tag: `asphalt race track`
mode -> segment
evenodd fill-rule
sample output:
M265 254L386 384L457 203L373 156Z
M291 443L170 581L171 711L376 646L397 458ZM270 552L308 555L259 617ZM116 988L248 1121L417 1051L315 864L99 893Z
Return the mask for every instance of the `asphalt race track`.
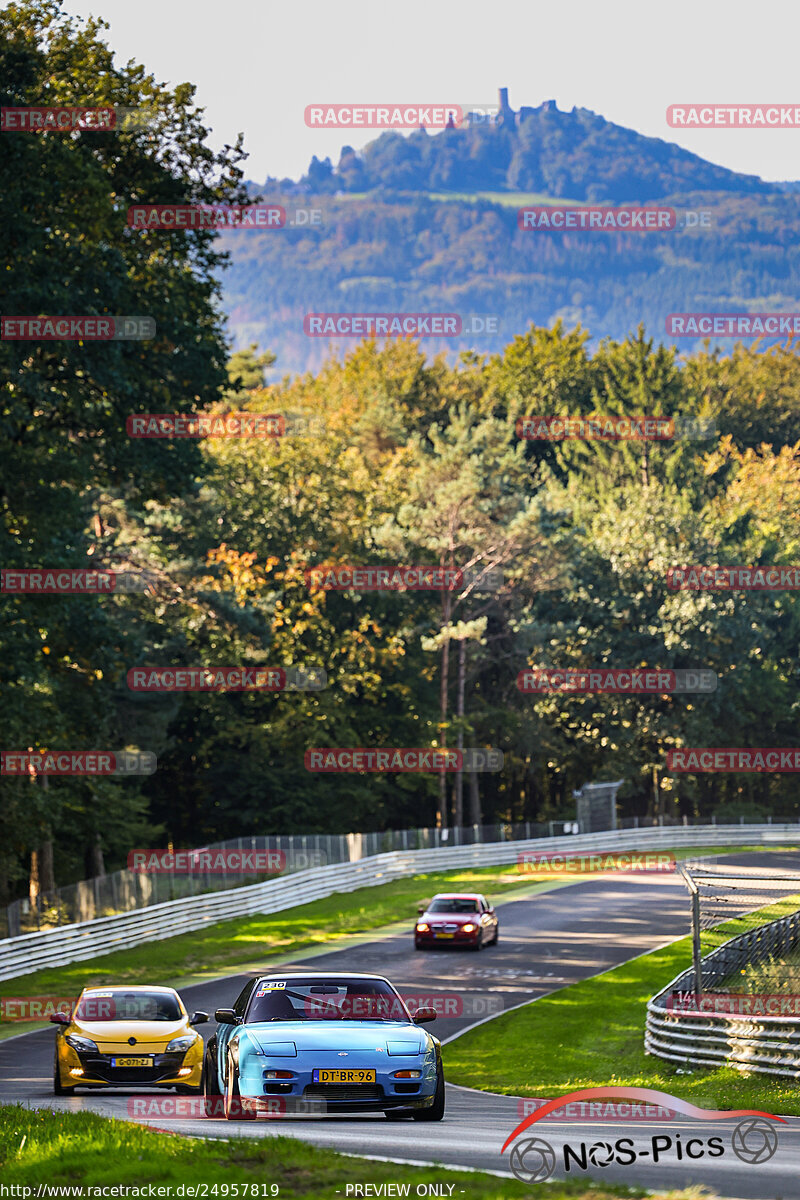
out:
M450 999L450 1013L430 1027L444 1042L486 1016L605 970L688 932L688 898L680 876L597 877L532 898L498 903L500 943L479 953L449 949L415 953L410 935L396 935L302 959L292 958L291 969L362 970L387 975L402 994ZM594 1155L599 1164L584 1172L573 1167L569 1177L590 1177L653 1188L677 1188L703 1183L722 1196L745 1200L797 1200L800 1196L800 1117L780 1128L778 1149L770 1160L753 1166L733 1155L730 1138L737 1121L702 1122L679 1118L668 1122L564 1121L545 1120L522 1137L541 1136L559 1152L564 1141L576 1149L629 1136L638 1156L635 1164L602 1166L604 1150ZM443 1123L389 1122L381 1114L329 1118L287 1117L244 1123L205 1119L159 1117L149 1123L186 1134L221 1137L288 1135L352 1154L475 1168L511 1175L508 1152L501 1156L500 1147L520 1120L517 1099L448 1086L447 1112ZM119 1118L135 1116L133 1105L143 1097L174 1097L175 1093L103 1091L56 1099L51 1092L54 1030L48 1028L0 1043L0 1101L71 1110L88 1109ZM210 1011L231 1004L246 978L242 975L181 989L187 1008ZM692 1138L721 1137L725 1148L722 1157L677 1161L677 1133L685 1144ZM730 856L725 863L796 870L797 855L774 852L767 854ZM671 1136L674 1142L657 1164L653 1163L651 1137ZM207 1037L214 1025L200 1027Z

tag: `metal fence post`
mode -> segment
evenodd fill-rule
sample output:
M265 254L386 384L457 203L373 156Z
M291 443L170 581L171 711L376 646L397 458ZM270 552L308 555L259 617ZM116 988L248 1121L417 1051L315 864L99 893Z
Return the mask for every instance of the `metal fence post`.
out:
M695 888L691 896L692 922L692 951L695 982L695 994L699 1004L702 993L702 966L700 932L700 914L699 891Z

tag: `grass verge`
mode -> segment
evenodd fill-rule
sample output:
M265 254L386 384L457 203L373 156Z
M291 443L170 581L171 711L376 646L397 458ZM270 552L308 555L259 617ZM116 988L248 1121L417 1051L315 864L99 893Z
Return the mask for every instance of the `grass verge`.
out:
M342 1197L349 1184L410 1184L411 1196L421 1184L454 1185L449 1195L476 1200L502 1200L533 1195L531 1188L515 1180L477 1172L418 1167L343 1156L290 1137L278 1136L192 1139L155 1131L131 1122L112 1120L87 1112L73 1113L31 1110L18 1106L0 1106L0 1167L5 1185L139 1186L146 1196L150 1184L168 1188L161 1196L178 1196L177 1186L207 1184L206 1197L254 1194L288 1200L298 1197ZM642 1197L648 1194L642 1189L571 1182L536 1185L535 1194L543 1200L608 1200L619 1197Z
M644 1029L647 1001L691 965L691 937L686 937L599 975L561 989L472 1030L444 1047L447 1076L451 1083L512 1095L550 1098L577 1089L606 1085L647 1087L662 1090L707 1108L755 1108L787 1115L800 1115L800 1097L794 1080L744 1074L732 1068L689 1069L644 1053ZM762 922L781 916L798 907L796 898L783 900L760 911ZM715 932L741 933L739 921L731 921Z

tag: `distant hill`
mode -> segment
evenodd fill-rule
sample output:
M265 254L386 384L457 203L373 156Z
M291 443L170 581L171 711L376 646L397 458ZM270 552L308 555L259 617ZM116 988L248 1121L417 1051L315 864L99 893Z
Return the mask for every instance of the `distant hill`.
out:
M595 341L606 335L623 338L642 320L655 339L667 341L664 322L671 311L800 311L800 221L796 183L771 184L715 166L671 144L616 126L585 110L561 113L551 102L536 109L504 110L501 123L439 133L383 134L358 154L345 147L336 168L316 160L303 179L250 187L267 198L323 210L320 226L222 234L232 265L223 277L224 301L237 348L254 341L278 354L274 375L317 368L333 346L344 352L355 340L311 338L303 332L306 313L449 312L497 315L502 325L494 336L422 341L426 350L495 352L532 323L549 326L559 316L569 325L581 322ZM675 208L682 222L685 211L707 213L702 226L655 233L523 232L517 227L517 209L524 203L559 203L661 203Z
M681 191L727 191L742 194L762 194L777 190L775 185L716 166L670 142L649 137L610 122L587 109L558 110L553 100L514 112L502 90L496 123L479 122L429 135L423 128L410 134L385 132L358 152L345 145L335 168L329 159L314 160L298 187L318 193L362 193L386 189L406 191L525 191L590 202L647 202ZM275 188L279 181L268 179L265 188Z

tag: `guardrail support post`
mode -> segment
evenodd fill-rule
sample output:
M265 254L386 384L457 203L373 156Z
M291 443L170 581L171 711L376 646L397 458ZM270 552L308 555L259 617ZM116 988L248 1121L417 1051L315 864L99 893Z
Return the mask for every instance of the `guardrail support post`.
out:
M692 951L695 982L695 994L699 1004L702 992L702 963L700 937L700 915L699 892L695 889L691 895L692 923Z

